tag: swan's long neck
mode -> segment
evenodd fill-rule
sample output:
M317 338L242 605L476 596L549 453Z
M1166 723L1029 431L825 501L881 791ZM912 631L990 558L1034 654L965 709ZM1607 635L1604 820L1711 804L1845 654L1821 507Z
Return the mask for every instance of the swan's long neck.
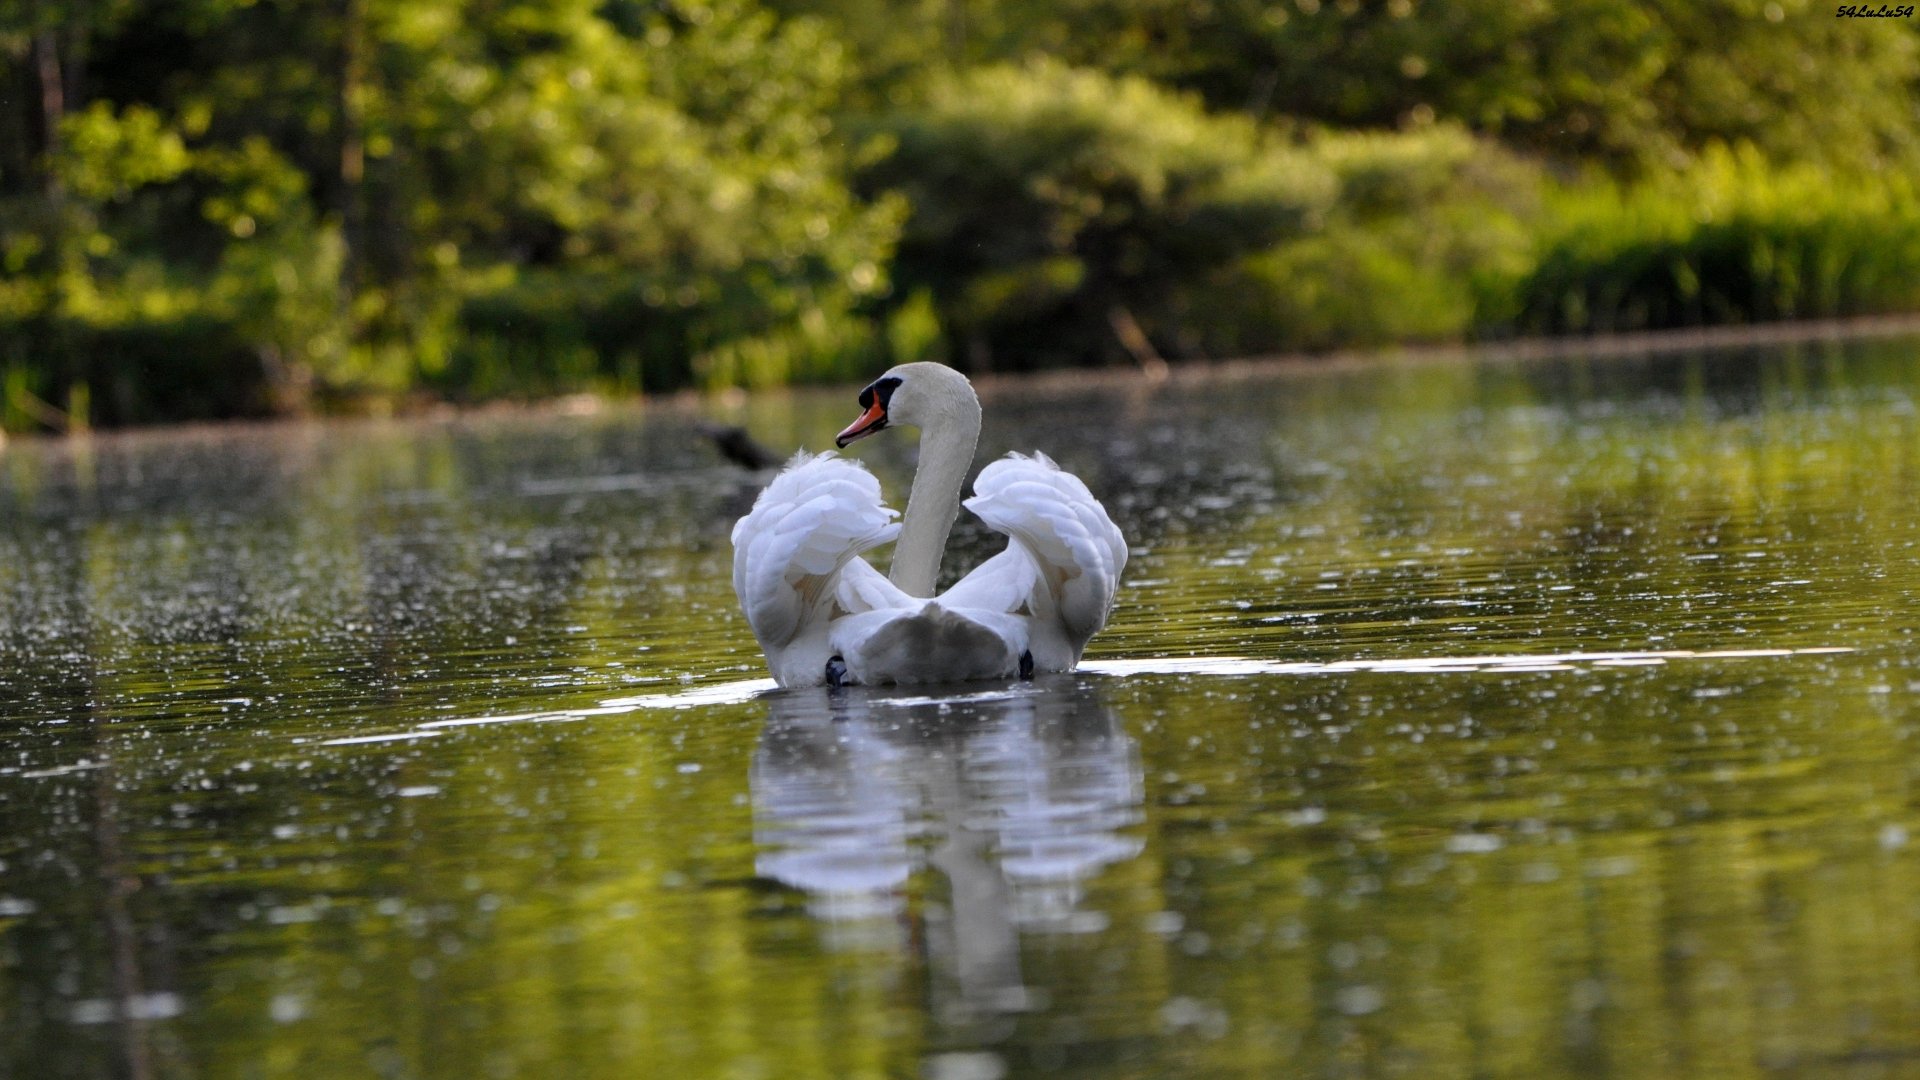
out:
M976 450L981 418L979 403L963 381L959 392L943 396L940 406L922 427L919 461L890 570L889 579L904 592L915 597L933 597L946 542L958 514L961 491Z

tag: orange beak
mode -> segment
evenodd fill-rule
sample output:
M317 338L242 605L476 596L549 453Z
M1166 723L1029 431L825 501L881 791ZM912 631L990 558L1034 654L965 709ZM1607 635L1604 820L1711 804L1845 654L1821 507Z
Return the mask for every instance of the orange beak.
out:
M876 397L873 402L857 420L838 434L835 445L843 449L853 442L884 429L887 422L886 405Z

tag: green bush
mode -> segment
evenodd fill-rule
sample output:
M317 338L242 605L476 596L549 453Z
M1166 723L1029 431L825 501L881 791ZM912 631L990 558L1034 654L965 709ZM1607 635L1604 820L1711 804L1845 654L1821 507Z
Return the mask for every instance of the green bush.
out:
M267 415L273 403L256 351L226 320L198 313L101 325L67 318L0 323L0 422L8 430L97 425L118 425Z
M1132 318L1161 348L1176 351L1182 336L1179 290L1236 258L1312 228L1331 198L1334 180L1320 164L1245 118L1207 114L1196 100L1149 84L1038 61L1023 66L997 65L934 79L923 103L891 114L879 125L894 149L864 170L859 181L868 192L900 191L911 206L895 266L896 283L931 295L959 355L978 365L1025 367L1123 358L1129 349L1114 329L1115 318Z
M845 293L825 289L819 293L769 281L752 271L713 280L711 289L671 288L657 277L638 273L594 275L554 271L523 273L506 284L477 291L460 306L448 365L426 377L428 386L462 401L586 392L621 394L664 392L695 386L766 386L856 378L882 363L887 352L877 320L852 308Z
M1602 179L1564 188L1553 197L1534 265L1508 286L1507 312L1488 310L1481 321L1489 327L1511 326L1525 332L1602 332L1911 310L1920 305L1920 198L1911 179L1901 175L1842 177L1808 167L1770 167L1755 152L1716 149L1691 170L1630 185Z
M1320 133L1302 147L1336 179L1337 192L1320 231L1245 257L1212 276L1204 288L1190 288L1192 332L1209 355L1234 355L1400 342L1460 339L1474 330L1488 281L1506 281L1529 266L1530 231L1537 227L1544 177L1538 169L1457 127L1444 125L1401 133Z

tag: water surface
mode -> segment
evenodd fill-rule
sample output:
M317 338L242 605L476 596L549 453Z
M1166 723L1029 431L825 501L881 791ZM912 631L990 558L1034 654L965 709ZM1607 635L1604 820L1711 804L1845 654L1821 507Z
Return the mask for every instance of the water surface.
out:
M1114 623L1076 675L945 690L772 693L729 588L727 531L763 481L714 456L685 408L144 433L7 447L0 474L0 1077L1469 1077L1920 1077L1920 523L1920 343L1657 358L1357 366L1140 384L1123 380L990 386L983 452L1041 448L1089 480L1134 546ZM823 447L856 410L841 392L757 396L730 414L770 445ZM857 448L897 494L912 467L909 441L884 435ZM997 540L963 521L948 576L994 551Z

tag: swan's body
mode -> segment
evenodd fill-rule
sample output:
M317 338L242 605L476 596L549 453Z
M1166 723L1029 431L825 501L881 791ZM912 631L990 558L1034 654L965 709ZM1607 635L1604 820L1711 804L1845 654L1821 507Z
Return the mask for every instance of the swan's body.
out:
M777 682L787 687L837 681L872 683L945 682L1071 670L1109 615L1128 550L1119 531L1083 483L1044 456L1011 454L982 469L966 508L1009 539L1007 549L983 563L939 597L931 596L948 534L961 506L960 491L974 454L981 412L965 376L935 363L896 367L861 393L866 413L839 437L841 446L891 425L922 427L921 458L903 521L881 503L878 483L861 465L831 455L797 455L733 529L735 589ZM895 558L886 578L859 556L897 538Z

